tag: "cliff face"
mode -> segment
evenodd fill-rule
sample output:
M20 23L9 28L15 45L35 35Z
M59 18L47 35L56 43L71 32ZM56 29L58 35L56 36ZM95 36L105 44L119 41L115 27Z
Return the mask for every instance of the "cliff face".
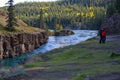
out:
M0 34L0 59L12 57L18 56L18 55L26 53L31 51L39 47L43 44L47 42L48 38L48 37L47 33L43 32L38 32L40 33L22 33L16 34L4 35Z

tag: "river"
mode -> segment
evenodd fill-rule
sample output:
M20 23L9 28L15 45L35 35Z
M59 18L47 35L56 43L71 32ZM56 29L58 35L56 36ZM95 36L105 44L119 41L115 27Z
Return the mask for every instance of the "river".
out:
M97 36L98 31L94 30L73 30L75 34L74 35L64 36L58 36L60 37L54 36L49 36L48 42L45 44L39 47L39 48L32 51L23 55L20 55L20 56L8 59L5 59L0 62L0 65L3 66L14 66L19 65L19 63L23 61L23 63L25 59L31 57L29 56L36 55L42 53L44 53L48 51L52 50L56 48L60 48L65 46L74 45L86 40L94 37Z

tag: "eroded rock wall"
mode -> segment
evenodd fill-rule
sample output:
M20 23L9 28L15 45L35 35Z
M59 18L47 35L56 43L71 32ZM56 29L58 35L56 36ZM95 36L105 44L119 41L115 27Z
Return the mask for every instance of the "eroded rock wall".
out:
M16 34L4 35L0 34L0 60L4 58L6 58L18 56L21 54L24 54L33 50L40 47L41 45L46 43L48 39L48 36L46 32L41 32L37 33L22 33Z

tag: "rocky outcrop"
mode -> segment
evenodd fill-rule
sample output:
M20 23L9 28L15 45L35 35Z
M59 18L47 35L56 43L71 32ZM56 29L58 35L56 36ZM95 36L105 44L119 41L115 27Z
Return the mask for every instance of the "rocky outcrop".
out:
M105 21L102 23L101 27L107 28L106 29L108 34L120 34L120 15L118 13L114 13L111 17L107 17L106 15Z
M74 34L74 32L70 30L63 30L55 32L55 36L65 36Z
M24 54L33 50L40 47L41 45L47 42L48 38L48 36L46 32L40 32L38 33L22 33L16 34L4 35L0 34L0 59L12 57L17 56L23 54Z

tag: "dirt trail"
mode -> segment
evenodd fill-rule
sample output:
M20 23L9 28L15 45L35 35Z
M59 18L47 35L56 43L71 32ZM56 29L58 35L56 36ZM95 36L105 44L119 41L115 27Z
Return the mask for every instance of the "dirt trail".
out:
M120 80L120 73L112 73L110 74L99 75L95 77L92 79L89 80Z

